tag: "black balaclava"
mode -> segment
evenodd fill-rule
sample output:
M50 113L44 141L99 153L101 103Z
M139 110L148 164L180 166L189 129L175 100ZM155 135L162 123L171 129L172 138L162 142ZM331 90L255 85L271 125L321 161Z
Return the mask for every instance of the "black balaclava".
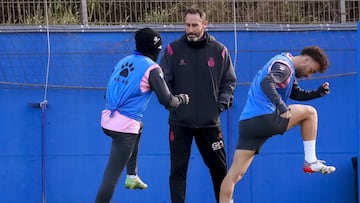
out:
M136 31L135 34L136 47L136 51L140 52L144 55L150 58L154 61L156 61L162 48L162 40L160 34L156 31L150 28L143 28Z

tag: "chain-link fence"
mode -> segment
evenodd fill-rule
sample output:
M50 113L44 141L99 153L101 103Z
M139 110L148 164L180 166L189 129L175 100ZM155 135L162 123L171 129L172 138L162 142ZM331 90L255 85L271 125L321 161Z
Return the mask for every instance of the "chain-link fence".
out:
M71 24L76 25L121 25L142 23L163 24L181 24L183 21L183 14L185 9L193 5L197 5L205 10L211 23L231 23L235 21L238 23L277 23L300 24L323 23L342 23L359 21L360 5L360 0L289 0L285 1L275 0L225 0L221 1L211 0L182 0L178 1L164 0L53 0L43 1L18 0L14 1L0 1L0 25L32 25L45 24L47 15L49 24L58 25L67 25Z

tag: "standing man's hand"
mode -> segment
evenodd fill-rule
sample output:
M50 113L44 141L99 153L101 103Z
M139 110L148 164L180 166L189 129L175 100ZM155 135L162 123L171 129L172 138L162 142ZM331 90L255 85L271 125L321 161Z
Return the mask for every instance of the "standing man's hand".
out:
M188 104L190 99L188 95L189 94L178 94L180 95L176 95L176 96L182 104Z

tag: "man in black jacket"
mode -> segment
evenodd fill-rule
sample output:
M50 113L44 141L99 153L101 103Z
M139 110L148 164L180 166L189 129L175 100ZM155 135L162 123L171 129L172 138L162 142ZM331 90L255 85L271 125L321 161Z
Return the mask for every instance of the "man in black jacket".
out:
M169 136L171 163L170 185L171 199L173 203L185 203L186 181L187 171L193 137L206 165L209 169L213 184L216 200L219 201L219 193L221 183L227 172L226 156L220 123L220 113L228 108L232 105L234 91L236 83L236 78L232 62L226 47L205 31L208 24L205 13L201 10L195 7L188 9L185 13L185 34L175 41L168 45L161 60L160 65L165 73L164 77L170 89L176 94L181 92L188 94L191 99L188 105L183 105L176 109L171 109L169 118L170 130Z

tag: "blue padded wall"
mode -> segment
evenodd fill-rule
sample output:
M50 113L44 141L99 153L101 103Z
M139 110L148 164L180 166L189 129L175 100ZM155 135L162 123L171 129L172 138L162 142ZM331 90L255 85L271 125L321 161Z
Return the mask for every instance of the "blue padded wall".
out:
M41 109L29 105L43 101L47 59L46 33L28 32L30 33L0 33L0 40L0 142L0 178L0 202L16 203L25 202L41 202L42 188L42 167L46 168L46 198L48 203L86 203L93 202L107 161L111 140L103 134L100 128L100 113L104 105L103 97L107 80L116 62L134 49L131 32L62 32L50 34L51 48L49 83L47 95L46 123L42 126ZM303 156L303 148L298 126L281 136L276 136L265 143L260 154L256 156L245 177L235 188L234 198L236 203L276 203L318 202L351 203L355 201L355 172L350 159L359 154L358 134L357 74L357 31L256 32L242 31L237 32L237 53L235 53L233 32L218 32L212 31L213 35L227 46L234 61L236 56L237 85L234 106L221 115L229 163L231 163L238 136L238 118L245 101L249 84L259 68L273 55L286 50L297 55L304 46L316 44L324 48L332 64L326 74L314 75L312 79L299 81L302 87L313 89L326 81L330 81L331 95L305 103L316 106L319 116L319 123L317 149L319 158L326 160L337 167L336 173L329 175L307 175L302 172ZM168 180L170 163L168 141L167 111L160 105L154 95L144 116L144 128L139 155L139 174L150 187L143 191L130 191L123 188L125 170L119 182L112 202L136 202L166 203L170 202ZM187 203L208 202L215 202L210 176L195 145L190 160L188 176ZM180 36L181 32L161 32L165 45ZM46 164L42 166L42 131L46 129Z

